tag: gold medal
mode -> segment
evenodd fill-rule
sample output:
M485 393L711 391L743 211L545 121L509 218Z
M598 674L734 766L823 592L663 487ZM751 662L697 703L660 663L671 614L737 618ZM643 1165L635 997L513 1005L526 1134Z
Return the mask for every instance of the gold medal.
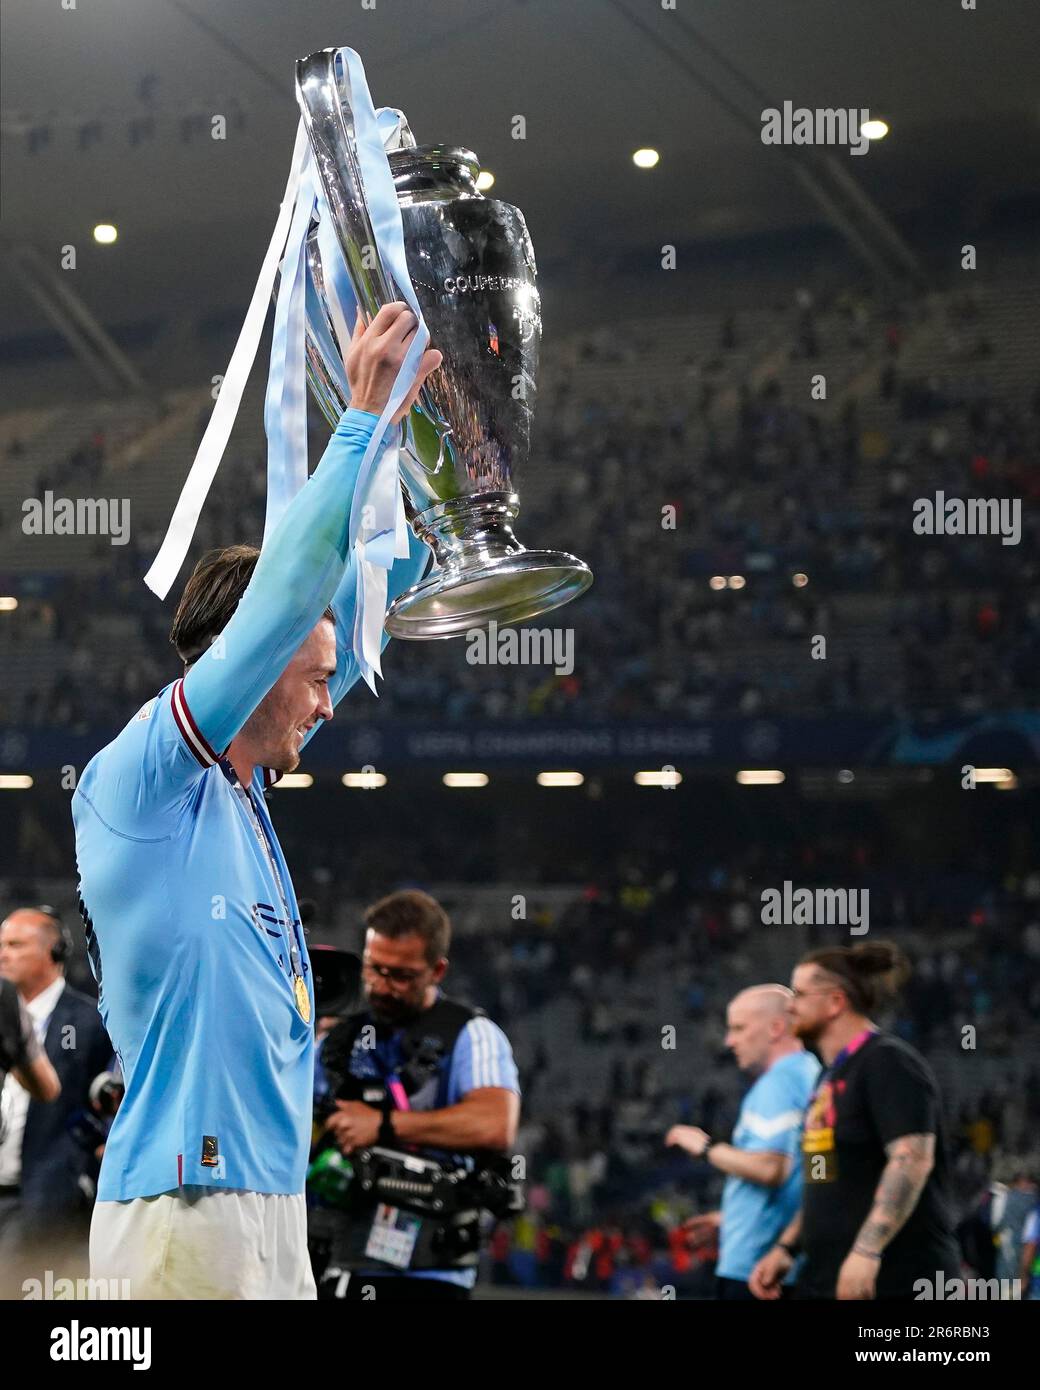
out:
M305 1023L310 1023L311 1016L310 999L304 978L299 975L294 975L294 991L297 1009Z

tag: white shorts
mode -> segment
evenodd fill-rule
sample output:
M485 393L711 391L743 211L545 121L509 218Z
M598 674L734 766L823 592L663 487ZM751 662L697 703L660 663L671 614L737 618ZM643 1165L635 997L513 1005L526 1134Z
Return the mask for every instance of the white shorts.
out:
M108 1285L134 1300L314 1300L317 1296L307 1248L307 1215L304 1195L263 1194L250 1191L184 1187L169 1193L124 1201L100 1201L95 1204L90 1233L90 1278L128 1282Z

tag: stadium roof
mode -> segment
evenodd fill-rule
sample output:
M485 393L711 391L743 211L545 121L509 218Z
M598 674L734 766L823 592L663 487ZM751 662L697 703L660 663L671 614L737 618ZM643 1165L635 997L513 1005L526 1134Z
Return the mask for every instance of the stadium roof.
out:
M321 47L348 43L362 52L375 101L404 108L420 141L468 144L497 176L495 192L525 211L540 259L564 270L570 256L589 260L624 247L635 250L811 224L821 217L779 150L763 145L740 117L759 124L763 103L863 108L890 121L893 133L862 159L837 153L896 223L926 208L980 209L995 198L1035 191L1040 163L1040 106L1027 53L1040 51L1040 6L979 3L966 12L958 0L800 0L793 7L754 0L677 0L673 11L652 0L387 0L304 0L51 0L8 0L3 19L3 241L33 244L56 259L64 243L81 248L77 288L100 318L115 322L181 303L216 304L242 302L253 284L284 186L294 130L293 59ZM0 336L20 335L41 325L32 300L6 275L0 288ZM90 232L99 221L115 222L121 234L115 248L94 247ZM633 168L631 152L646 144L662 152L652 173ZM209 138L212 115L228 117L227 140ZM130 145L130 126L151 116L155 128ZM526 140L511 139L511 118L526 116Z

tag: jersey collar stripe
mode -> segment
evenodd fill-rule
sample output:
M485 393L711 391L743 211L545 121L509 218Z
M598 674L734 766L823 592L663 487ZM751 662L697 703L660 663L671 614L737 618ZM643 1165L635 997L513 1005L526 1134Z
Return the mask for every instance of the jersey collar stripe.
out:
M263 770L263 785L268 788L274 785L280 780L282 773L277 770L265 767Z
M171 700L174 717L179 729L192 752L202 766L209 767L216 764L217 758L196 725L188 707L183 691L183 680L179 680L173 684Z

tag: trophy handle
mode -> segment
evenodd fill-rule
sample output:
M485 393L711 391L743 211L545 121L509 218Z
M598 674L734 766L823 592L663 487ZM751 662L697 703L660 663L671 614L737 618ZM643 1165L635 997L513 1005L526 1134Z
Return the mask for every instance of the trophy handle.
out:
M353 114L337 77L337 49L325 49L297 61L296 74L297 98L344 260L360 306L371 320L380 307L395 298L389 277L379 255L369 214L356 153ZM370 253L365 264L361 253L367 248Z
M337 68L337 48L327 48L296 61L297 99L343 258L360 309L369 323L382 306L399 299L394 282L382 262L370 218L356 148L353 113ZM442 436L451 432L424 385L416 403ZM415 141L401 112L402 144L414 146ZM345 356L347 344L340 347Z

